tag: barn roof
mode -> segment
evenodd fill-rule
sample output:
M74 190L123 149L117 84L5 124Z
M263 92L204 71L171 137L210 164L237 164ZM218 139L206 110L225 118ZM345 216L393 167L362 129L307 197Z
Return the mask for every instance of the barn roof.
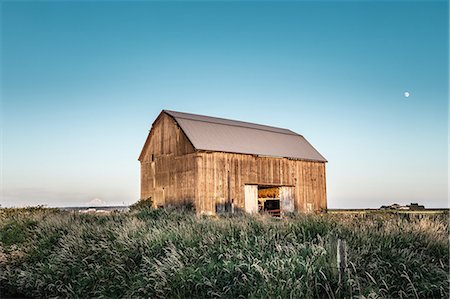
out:
M173 111L163 110L163 112L174 118L196 150L201 150L260 155L326 162L326 160L303 136L287 129L273 127L245 122Z

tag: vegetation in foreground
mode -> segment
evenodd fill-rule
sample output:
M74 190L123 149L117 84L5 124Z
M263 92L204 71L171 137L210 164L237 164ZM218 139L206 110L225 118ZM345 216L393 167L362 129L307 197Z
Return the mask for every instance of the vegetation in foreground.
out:
M144 207L129 213L102 215L87 215L48 209L0 209L0 290L2 296L51 297L164 298L256 297L275 298L393 297L410 298L449 298L449 252L448 215L402 216L389 214L377 215L294 215L282 220L261 216L201 217L189 212L154 210ZM339 239L347 241L347 267L341 271L337 269L336 247ZM339 272L344 275L339 282Z

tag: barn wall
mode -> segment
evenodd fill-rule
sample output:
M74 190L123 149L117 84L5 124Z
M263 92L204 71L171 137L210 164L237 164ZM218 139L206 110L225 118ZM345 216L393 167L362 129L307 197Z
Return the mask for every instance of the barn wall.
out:
M194 152L194 148L182 130L177 125L173 118L164 113L162 113L157 119L153 125L146 142L144 146L143 152L140 158L141 162L150 160L152 159L151 155L158 156L171 155L178 156Z
M196 163L195 154L189 154L181 156L167 156L157 157L154 162L143 162L141 165L141 198L145 199L151 197L155 206L182 205L189 203L195 204L195 169Z
M194 149L182 130L178 127L175 121L169 116L163 113L158 118L153 125L148 137L140 158L141 166L141 198L146 199L151 197L155 206L166 205L175 205L184 204L189 201L193 201L195 196L195 183L194 185L196 163Z
M249 155L213 152L209 153L198 153L196 160L197 176L196 189L197 210L202 213L214 213L216 203L226 201L231 197L236 208L244 210L245 205L244 184L295 186L295 210L303 212L311 212L326 209L326 194L325 163L294 160L283 158L260 157Z

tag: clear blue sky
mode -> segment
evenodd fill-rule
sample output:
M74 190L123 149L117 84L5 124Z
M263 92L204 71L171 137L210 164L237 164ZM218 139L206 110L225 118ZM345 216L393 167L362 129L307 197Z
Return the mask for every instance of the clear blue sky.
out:
M447 1L402 1L238 2L102 2L12 2L1 2L2 140L2 206L47 204L51 206L81 205L93 201L110 204L132 203L139 198L139 164L137 159L151 125L162 108L229 118L289 128L303 135L328 159L327 172L328 203L330 208L378 207L383 204L418 202L430 207L447 207L448 85L448 37L449 9ZM404 97L404 91L410 91L411 97Z

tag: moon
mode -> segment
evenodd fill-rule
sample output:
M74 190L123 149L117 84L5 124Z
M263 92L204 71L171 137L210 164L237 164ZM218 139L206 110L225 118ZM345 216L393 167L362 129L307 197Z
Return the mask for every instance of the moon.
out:
M411 92L406 91L405 90L404 95L407 99L411 94L409 93Z

